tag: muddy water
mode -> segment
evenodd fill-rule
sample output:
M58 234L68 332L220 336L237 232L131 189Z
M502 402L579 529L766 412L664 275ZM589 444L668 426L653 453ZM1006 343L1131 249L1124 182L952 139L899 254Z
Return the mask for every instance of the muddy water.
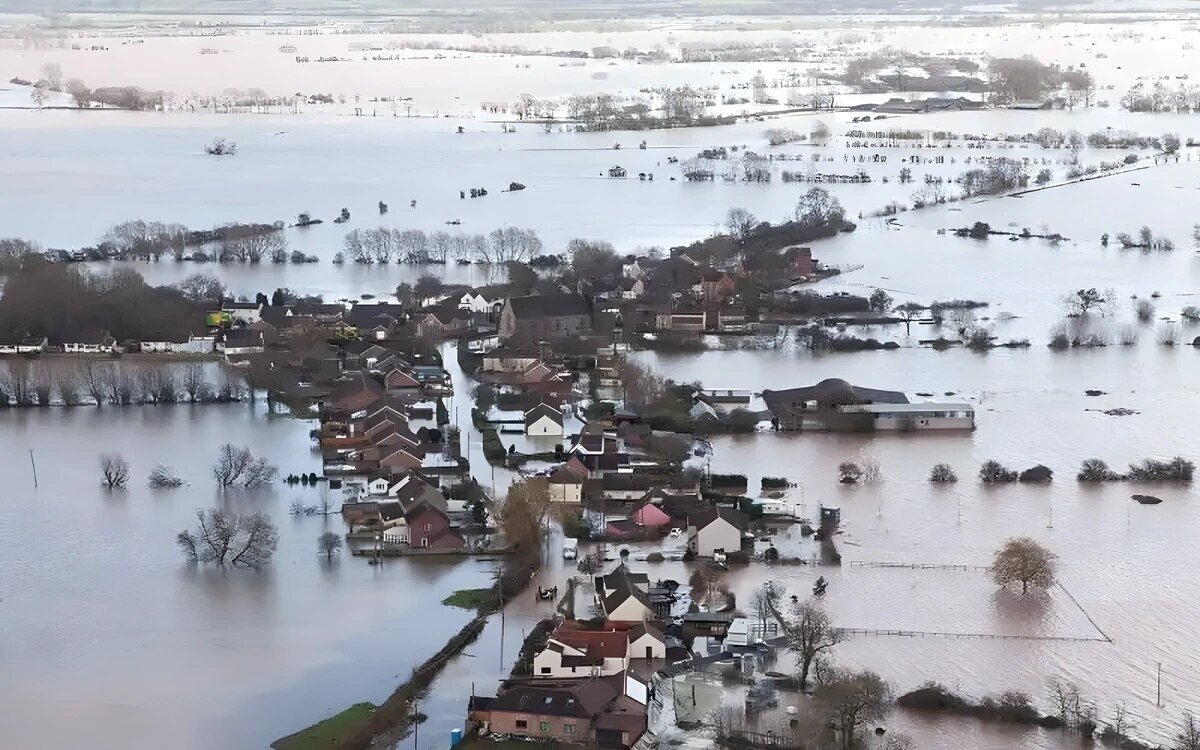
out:
M440 600L455 589L482 586L491 576L487 564L396 560L377 569L345 556L329 565L318 557L316 539L325 529L342 530L340 517L292 519L286 512L292 500L319 503L318 491L283 485L256 493L216 493L207 467L218 445L231 439L271 458L286 473L320 469L310 449L309 422L266 416L248 405L180 407L91 408L15 411L0 415L0 441L6 485L0 498L0 681L0 733L7 747L74 747L99 742L101 746L158 747L165 736L183 748L258 747L359 700L381 701L405 673L442 645L447 634L467 621L469 613L442 607ZM268 512L279 528L280 541L273 565L262 571L196 569L183 563L173 535L190 524L195 509L215 506ZM96 456L117 449L130 460L133 478L127 492L110 495L100 490ZM171 463L190 484L171 493L146 489L144 478L155 463ZM39 487L33 489L28 449L37 460ZM415 612L428 627L412 627Z

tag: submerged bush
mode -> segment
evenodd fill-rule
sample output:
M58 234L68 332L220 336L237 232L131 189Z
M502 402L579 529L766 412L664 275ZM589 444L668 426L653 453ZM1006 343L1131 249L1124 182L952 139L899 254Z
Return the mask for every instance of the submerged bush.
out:
M936 483L952 483L957 481L957 476L950 465L943 463L938 463L933 466L930 472L929 481Z
M1108 465L1102 460L1097 458L1091 458L1083 461L1077 476L1077 480L1081 482L1094 482L1117 481L1123 478L1123 477L1110 469Z
M1009 483L1016 482L1019 476L1017 472L1006 468L995 460L988 460L983 463L979 471L979 475L981 480L986 483Z
M1177 456L1172 459L1166 461L1154 459L1143 459L1139 464L1131 464L1126 477L1132 481L1178 481L1191 482L1195 466L1192 461Z
M1019 476L1019 482L1026 483L1049 482L1052 481L1053 471L1044 465L1039 464L1022 472Z

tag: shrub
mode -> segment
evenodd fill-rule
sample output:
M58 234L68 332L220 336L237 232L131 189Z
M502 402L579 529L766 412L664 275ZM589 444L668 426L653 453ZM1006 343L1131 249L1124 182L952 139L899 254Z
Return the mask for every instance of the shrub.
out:
M1106 463L1102 460L1097 458L1091 458L1083 461L1077 476L1077 480L1081 482L1092 482L1115 481L1122 479L1120 475L1110 469Z
M986 483L1009 483L1018 481L1018 473L1014 470L1007 469L996 460L991 459L982 463L979 473L980 479Z
M1138 320L1144 323L1152 320L1155 312L1154 305L1148 300L1142 299L1137 302L1135 306L1136 313Z
M1060 332L1053 334L1048 344L1049 348L1058 351L1069 349L1071 344L1070 339L1066 333Z
M785 488L789 486L789 482L786 478L780 477L769 477L765 476L761 478L761 485L762 489L774 489Z
M855 483L861 479L863 474L862 469L856 463L847 461L838 465L839 481L843 483Z
M1195 467L1193 462L1177 456L1168 461L1164 461L1153 459L1144 459L1138 464L1131 464L1127 476L1131 481L1176 481L1191 482Z
M1186 306L1181 312L1181 317L1185 320L1191 322L1200 321L1200 307L1192 306Z
M1025 483L1048 482L1052 480L1053 471L1047 467L1039 464L1024 471L1019 475L1019 481Z
M950 465L943 463L938 463L932 467L930 472L929 481L936 483L952 483L957 481L957 476Z

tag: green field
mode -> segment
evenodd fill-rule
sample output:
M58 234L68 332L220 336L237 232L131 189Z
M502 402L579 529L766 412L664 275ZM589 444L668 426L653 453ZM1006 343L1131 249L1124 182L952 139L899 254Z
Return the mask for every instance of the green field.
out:
M443 605L472 610L478 609L478 607L496 596L491 588L485 589L466 589L456 591L442 601Z
M275 741L270 747L276 750L327 750L338 746L351 734L363 726L376 708L374 704L366 702L356 704L333 716L323 720L303 730Z

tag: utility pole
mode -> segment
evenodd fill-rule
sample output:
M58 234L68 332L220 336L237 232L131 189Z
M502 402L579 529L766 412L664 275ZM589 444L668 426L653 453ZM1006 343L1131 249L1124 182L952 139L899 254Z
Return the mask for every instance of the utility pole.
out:
M33 474L33 481L35 490L38 486L37 472L33 449L29 449L29 453Z
M505 611L503 595L503 566L498 571L497 583L498 595L498 602L500 609L501 619L500 650L499 648L501 674L503 674L504 664L504 649L505 627Z

